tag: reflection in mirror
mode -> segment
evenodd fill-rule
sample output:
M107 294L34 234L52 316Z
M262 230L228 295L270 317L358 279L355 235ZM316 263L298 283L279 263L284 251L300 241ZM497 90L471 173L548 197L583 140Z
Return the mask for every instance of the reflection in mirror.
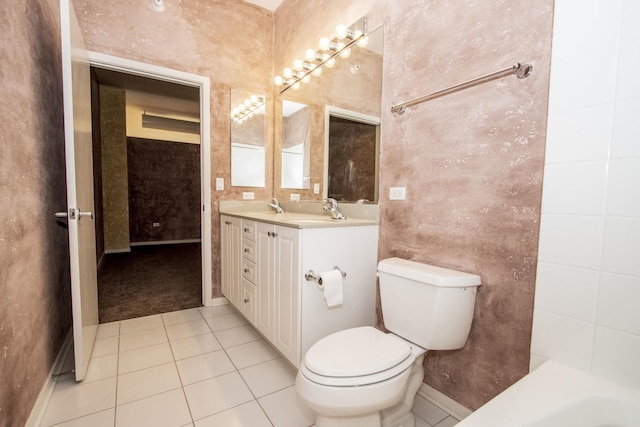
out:
M231 186L265 187L265 120L264 95L256 95L246 91L231 89L231 104L233 108L231 114Z
M310 179L304 182L304 189L319 188L318 193L309 191L301 194L302 198L325 198L330 196L328 187L331 181L331 194L338 200L355 202L364 199L371 202L377 202L377 171L378 153L377 136L380 132L379 127L381 110L383 48L383 27L368 33L369 44L364 48L359 46L352 48L349 58L338 57L333 68L324 70L320 76L314 76L307 84L303 84L298 91L290 90L280 96L285 96L290 100L305 104L310 111L311 122L308 139L310 143L309 149L305 149L305 155L309 156L309 174L305 168L304 175ZM376 128L376 148L367 147L368 167L362 166L360 156L362 148L358 142L355 149L334 147L336 151L349 152L358 158L343 158L342 165L329 167L329 154L331 146L338 137L329 137L328 133L334 126L329 126L329 116L327 112L333 107L335 111L331 114L344 119L369 124ZM281 181L275 180L275 195L285 199L290 193L283 189L300 187L286 184L283 171ZM365 182L368 189L363 192L353 190ZM347 185L340 189L333 185L340 181ZM342 177L333 177L334 173L342 174ZM283 156L280 149L275 155ZM375 157L372 162L370 156L373 152ZM346 111L342 116L339 111Z
M326 106L325 151L325 180L326 197L345 202L378 202L379 131L380 121L378 117L358 113L335 107Z
M310 182L310 108L306 105L286 100L282 100L282 119L281 152L282 171L281 174L281 188L298 189L308 189Z

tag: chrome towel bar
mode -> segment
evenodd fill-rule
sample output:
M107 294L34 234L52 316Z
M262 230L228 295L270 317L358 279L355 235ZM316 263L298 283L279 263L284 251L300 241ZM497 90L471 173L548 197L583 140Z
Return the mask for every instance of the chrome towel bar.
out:
M391 111L400 115L404 114L406 107L412 106L424 102L475 86L476 85L494 80L503 77L514 74L520 79L524 79L530 76L533 70L533 65L526 63L517 63L511 67L477 78L468 81L433 93L428 95L413 99L409 101L397 104L391 106Z

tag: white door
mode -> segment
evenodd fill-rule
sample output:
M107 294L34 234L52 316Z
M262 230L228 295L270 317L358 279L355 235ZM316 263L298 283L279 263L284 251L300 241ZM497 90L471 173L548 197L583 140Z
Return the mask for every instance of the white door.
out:
M73 329L76 380L80 381L85 377L98 326L98 309L95 238L93 184L93 163L92 154L90 72L88 56L76 16L69 0L60 0L61 20L64 117L67 191L67 208L69 240Z

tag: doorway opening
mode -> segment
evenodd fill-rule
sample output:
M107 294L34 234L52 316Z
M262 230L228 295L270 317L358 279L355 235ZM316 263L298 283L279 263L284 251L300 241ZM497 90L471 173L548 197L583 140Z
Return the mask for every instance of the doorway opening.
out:
M98 263L98 298L100 323L212 304L211 289L209 88L208 78L100 54L89 53L92 70L92 107L99 125L94 127L94 185L96 204L96 248Z

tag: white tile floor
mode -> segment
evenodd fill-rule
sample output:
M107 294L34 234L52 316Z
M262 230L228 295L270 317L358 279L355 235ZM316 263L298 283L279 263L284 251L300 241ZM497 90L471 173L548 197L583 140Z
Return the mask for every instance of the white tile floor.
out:
M71 373L59 377L41 426L78 427L123 427L127 426L180 427L307 427L313 425L313 414L298 398L294 387L295 371L230 305L179 311L100 325L86 379L78 384ZM414 407L417 427L451 427L459 421L419 396Z

